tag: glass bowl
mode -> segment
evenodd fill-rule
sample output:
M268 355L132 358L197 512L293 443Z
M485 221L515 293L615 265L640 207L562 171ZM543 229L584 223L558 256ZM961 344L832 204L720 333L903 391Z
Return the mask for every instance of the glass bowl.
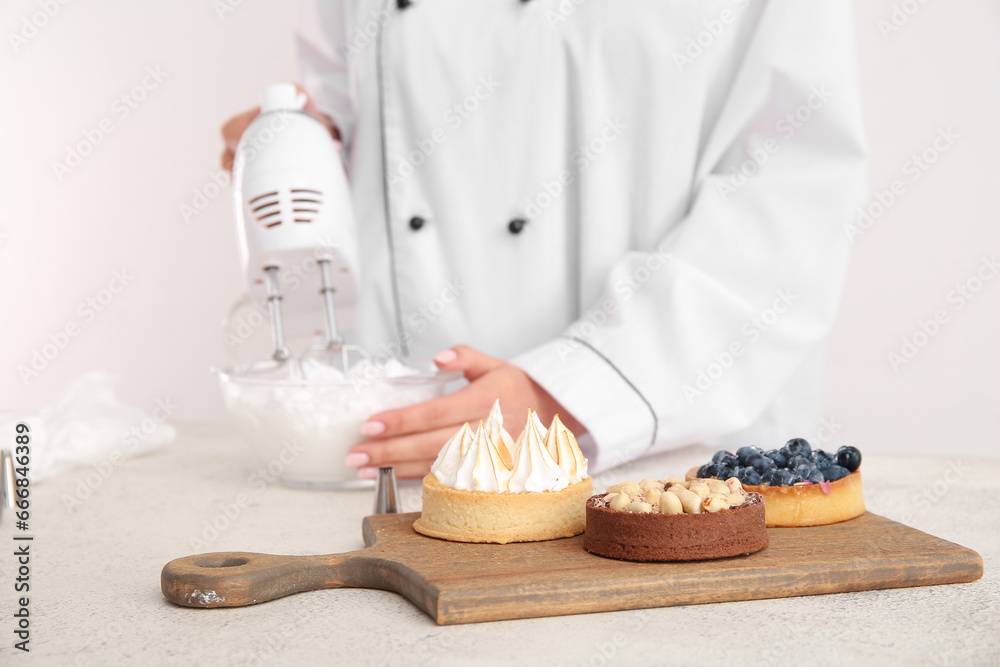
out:
M225 403L237 430L256 452L268 474L290 487L321 489L345 489L372 488L374 481L357 479L357 469L344 465L349 448L367 439L361 432L362 426L370 416L386 410L404 407L441 397L447 384L461 378L462 373L438 371L431 363L406 360L405 365L417 370L417 374L398 377L331 379L293 379L248 376L230 369L216 369Z

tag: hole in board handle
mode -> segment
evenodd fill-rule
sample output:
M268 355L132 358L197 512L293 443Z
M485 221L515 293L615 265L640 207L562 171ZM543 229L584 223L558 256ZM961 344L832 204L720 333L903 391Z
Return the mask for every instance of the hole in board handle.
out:
M216 559L204 559L195 563L198 567L215 568L220 568L241 566L249 563L248 559L239 557L228 557L230 558Z

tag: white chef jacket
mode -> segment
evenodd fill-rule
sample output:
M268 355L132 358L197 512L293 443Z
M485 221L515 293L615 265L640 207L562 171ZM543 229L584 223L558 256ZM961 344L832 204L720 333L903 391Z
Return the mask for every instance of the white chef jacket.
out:
M372 351L427 357L460 341L520 366L586 427L585 452L597 471L651 452L697 442L775 447L791 437L815 435L820 419L824 343L833 322L849 259L847 224L866 193L866 160L849 3L838 0L529 0L314 0L303 4L297 34L304 86L340 129L362 239L357 339Z

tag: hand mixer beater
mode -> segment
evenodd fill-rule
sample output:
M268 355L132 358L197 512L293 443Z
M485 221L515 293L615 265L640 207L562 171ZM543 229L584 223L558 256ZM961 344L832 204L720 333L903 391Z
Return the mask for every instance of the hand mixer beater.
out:
M351 354L368 357L360 347L344 344L342 334L353 329L357 294L357 233L344 167L333 139L323 125L303 111L307 97L289 82L267 85L261 93L261 112L245 131L236 150L233 170L236 216L240 241L242 263L251 298L267 301L274 349L270 358L253 362L245 371L251 374L286 368L292 377L297 375L306 356L348 371ZM325 337L321 344L312 346L302 357L293 356L285 341L283 313L316 311L316 288L323 299ZM285 290L282 278L294 274Z

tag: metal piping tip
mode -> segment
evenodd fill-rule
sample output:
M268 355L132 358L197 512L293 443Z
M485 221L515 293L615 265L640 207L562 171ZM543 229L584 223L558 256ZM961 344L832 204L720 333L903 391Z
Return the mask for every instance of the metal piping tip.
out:
M374 514L381 514L398 513L398 489L394 469L393 467L380 467L378 474L375 492Z
M2 517L4 508L12 510L15 506L15 489L16 489L14 472L13 457L9 450L0 450L0 496L2 496L2 502L0 502L0 520Z

